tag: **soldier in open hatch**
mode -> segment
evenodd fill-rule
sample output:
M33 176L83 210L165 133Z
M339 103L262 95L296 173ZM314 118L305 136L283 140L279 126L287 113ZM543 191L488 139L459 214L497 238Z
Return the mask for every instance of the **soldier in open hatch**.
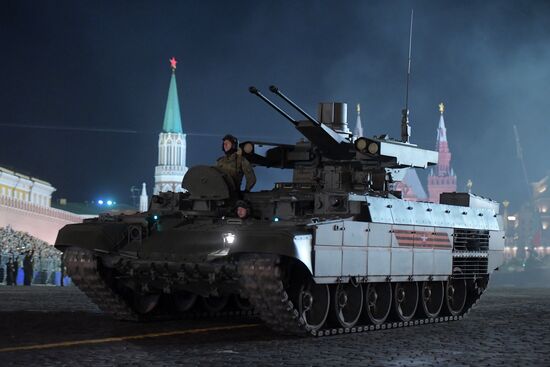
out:
M217 167L230 176L235 183L236 188L240 191L243 175L245 176L246 180L245 191L250 191L257 181L252 167L246 158L243 157L238 145L238 139L229 134L222 138L222 150L224 151L225 155L217 160Z
M238 218L244 220L248 218L249 218L251 209L250 204L246 201L242 200L238 200L236 203L235 209L235 213Z

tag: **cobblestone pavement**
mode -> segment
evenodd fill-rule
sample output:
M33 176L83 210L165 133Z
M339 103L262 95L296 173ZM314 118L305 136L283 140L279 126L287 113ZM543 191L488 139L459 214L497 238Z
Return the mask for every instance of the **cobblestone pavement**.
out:
M36 287L18 288L0 286L0 366L218 366L251 365L322 366L332 365L347 366L550 366L550 288L490 288L479 304L464 320L447 323L318 338L288 338L277 335L261 325L250 325L246 328L231 330L206 330L217 326L232 327L243 325L243 320L181 320L139 324L113 321L106 317L75 288ZM108 342L18 351L1 351L5 348L175 331L196 330L192 333L130 340L112 340ZM244 323L257 323L256 319Z

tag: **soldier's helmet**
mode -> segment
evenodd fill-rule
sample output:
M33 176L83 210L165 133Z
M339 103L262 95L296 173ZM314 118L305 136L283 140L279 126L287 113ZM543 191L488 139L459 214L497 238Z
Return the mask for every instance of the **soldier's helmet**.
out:
M238 145L238 139L234 136L230 134L228 134L224 136L222 140L222 151L227 154L231 154L237 151ZM223 142L227 140L230 141L232 143L232 147L229 151L225 152L223 145Z
M235 205L235 208L239 208L240 207L248 209L250 209L250 205L247 201L243 200L238 200Z

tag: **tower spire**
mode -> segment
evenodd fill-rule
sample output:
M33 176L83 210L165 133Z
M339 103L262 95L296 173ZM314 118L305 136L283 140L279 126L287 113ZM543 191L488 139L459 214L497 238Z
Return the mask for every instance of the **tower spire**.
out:
M183 132L179 105L179 101L177 89L176 78L175 73L177 61L173 56L169 61L170 61L172 72L164 118L163 128L163 132L172 133L181 133Z
M140 212L146 212L148 209L148 197L146 189L146 183L142 183L142 189L140 197L140 204L139 208Z
M444 118L443 114L444 115L445 106L442 101L438 106L439 106L440 116L438 128L437 133L437 142L436 142L438 150L440 149L440 146L442 142L447 142L446 129Z
M363 133L363 129L360 114L360 105L358 102L357 107L357 116L356 125L354 131L354 135L356 138L364 136Z

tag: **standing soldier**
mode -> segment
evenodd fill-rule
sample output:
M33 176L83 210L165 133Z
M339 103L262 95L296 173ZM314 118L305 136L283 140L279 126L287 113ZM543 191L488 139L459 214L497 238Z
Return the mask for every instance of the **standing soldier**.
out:
M60 274L60 286L62 286L62 288L65 284L64 285L65 280L64 280L66 272L66 268L63 262L64 261L61 261L60 268L61 269Z
M6 284L9 285L13 285L12 274L13 263L11 258L9 258L7 263L6 264Z
M238 191L240 191L243 175L245 176L246 180L245 191L250 191L257 181L251 165L246 158L243 157L241 151L238 147L238 138L228 134L221 139L223 140L222 149L226 154L217 160L217 167L230 176L233 180Z
M23 261L24 283L25 286L30 286L32 281L33 275L33 267L34 263L33 256L33 252L29 251L27 251Z
M13 256L9 259L9 260L7 264L7 285L17 285L16 282L16 272L17 274L16 265Z
M13 271L13 285L17 286L18 285L17 283L19 272L19 255L15 255L13 261L13 266L14 264Z
M4 267L2 261L2 255L0 252L0 284L4 282L5 274Z

